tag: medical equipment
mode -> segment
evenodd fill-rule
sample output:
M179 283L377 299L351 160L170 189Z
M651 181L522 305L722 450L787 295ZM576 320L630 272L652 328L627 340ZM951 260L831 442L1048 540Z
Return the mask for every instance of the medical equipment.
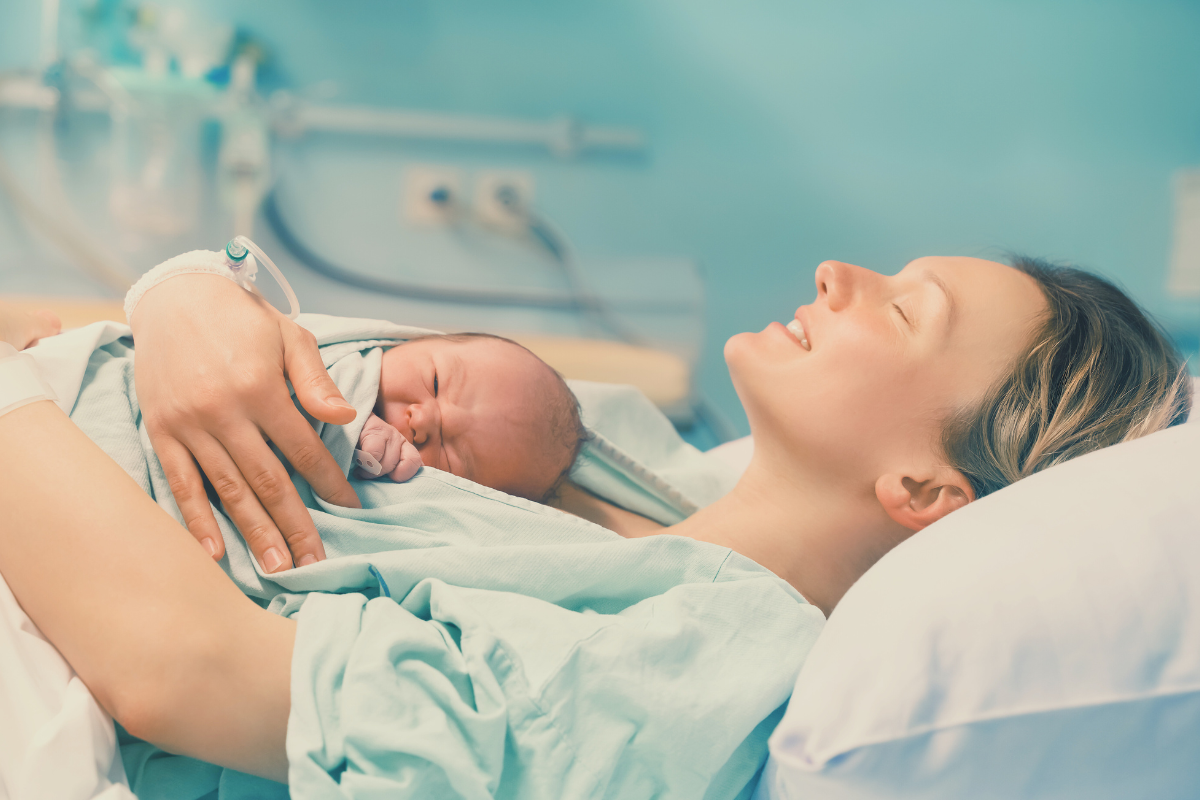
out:
M225 262L234 275L234 280L246 290L259 294L254 284L257 273L256 259L264 264L282 289L289 303L288 317L293 320L299 315L299 304L296 296L286 278L270 258L254 242L244 235L239 235L229 242L224 250Z
M52 112L61 97L57 90L8 75L0 75L0 105L36 109L42 116L37 129L37 160L43 174L42 187L51 194L48 202L40 201L24 188L5 158L0 153L0 191L7 195L17 212L63 251L75 265L104 285L125 290L132 281L132 271L104 247L82 226L66 197L53 149L54 122Z
M563 233L527 201L532 196L496 186L494 202L512 209L518 230L473 239L489 245L482 259L452 241L450 270L436 250L406 264L387 264L384 230L377 244L342 249L298 224L304 243L284 220L278 194L290 171L280 166L278 143L318 133L540 149L561 160L596 152L635 154L645 151L647 137L636 128L590 125L568 116L524 120L330 104L327 92L261 92L270 82L257 35L173 9L142 8L128 24L131 46L142 55L140 67L96 51L69 52L56 47L58 18L47 2L43 22L44 57L36 72L0 74L0 106L33 110L37 116L38 194L30 177L0 162L0 190L14 198L21 214L68 257L102 283L123 291L137 278L125 261L163 255L160 247L214 221L259 240L252 227L261 218L305 271L291 271L296 290L281 282L293 318L299 309L293 296L322 297L321 312L415 319L434 327L479 327L521 337L519 332L621 343L685 361L685 390L652 393L679 425L694 429L699 441L732 439L737 433L714 406L696 393L692 373L702 335L702 283L694 261L667 258L582 259ZM91 229L93 221L73 210L60 165L59 137L77 118L108 118L108 213L120 230L120 250L109 252L112 242ZM225 259L238 284L252 288L260 256L251 249L249 257ZM215 198L220 220L206 218L205 198ZM481 322L470 306L498 309ZM206 142L215 148L215 160L204 155ZM211 167L213 192L203 191Z
M403 299L485 306L511 306L579 312L595 320L617 338L631 344L646 344L645 339L619 320L607 302L590 287L577 262L573 248L565 236L547 220L530 209L521 209L520 214L531 238L549 254L564 274L569 288L566 293L546 292L462 289L378 278L358 272L334 263L318 254L302 242L283 217L274 190L264 199L263 214L272 232L297 261L320 275L350 286ZM655 310L674 309L681 304L656 299L648 304Z
M371 475L377 477L383 473L383 466L371 455L365 451L356 448L353 452L353 458L355 465L369 473Z
M289 305L288 317L295 320L300 310L297 298L289 283L280 270L261 248L245 236L239 235L229 242L223 252L203 251L192 251L168 260L150 270L132 286L125 297L124 312L126 320L132 320L136 306L147 291L168 279L179 275L201 273L214 274L231 280L247 291L262 297L255 284L258 262L263 263L275 278L285 295ZM103 315L94 319L113 319L112 315Z

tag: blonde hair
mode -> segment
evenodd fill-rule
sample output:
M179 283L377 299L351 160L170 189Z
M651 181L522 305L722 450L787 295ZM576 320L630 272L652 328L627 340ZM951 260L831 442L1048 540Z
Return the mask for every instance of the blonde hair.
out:
M1036 280L1049 305L1026 351L1019 356L1010 373L989 390L979 403L951 414L942 431L942 448L950 463L968 479L977 499L1050 466L1104 447L1137 438L1185 421L1192 404L1192 387L1184 362L1168 336L1123 292L1108 281L1084 271L1023 257L1012 257L1010 265Z

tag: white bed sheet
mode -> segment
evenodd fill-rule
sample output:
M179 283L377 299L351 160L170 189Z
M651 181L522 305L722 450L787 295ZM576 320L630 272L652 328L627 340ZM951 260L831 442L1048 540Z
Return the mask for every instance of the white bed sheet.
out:
M7 584L0 577L0 800L72 800L76 798L133 799L118 752L113 722L57 650L50 644L20 607ZM114 323L100 323L53 338L28 351L36 359L43 376L55 391L60 408L71 411L92 349L129 333L128 327Z
M0 797L22 800L73 800L77 798L102 798L106 800L133 798L118 754L113 723L58 651L46 640L17 603L7 584L0 578Z

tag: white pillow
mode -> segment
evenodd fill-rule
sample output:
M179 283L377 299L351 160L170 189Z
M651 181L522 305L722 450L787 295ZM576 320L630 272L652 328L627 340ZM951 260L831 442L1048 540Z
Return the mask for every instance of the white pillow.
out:
M1200 425L1189 424L1091 454L1045 471L960 510L898 546L856 583L834 611L797 681L788 710L770 741L771 755L756 797L782 800L1051 798L1088 800L1200 798Z

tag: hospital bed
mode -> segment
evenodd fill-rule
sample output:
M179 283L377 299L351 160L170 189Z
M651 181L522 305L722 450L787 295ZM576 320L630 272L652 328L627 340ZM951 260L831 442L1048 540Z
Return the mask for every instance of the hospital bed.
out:
M1200 780L1200 591L1200 424L1191 423L1063 464L970 505L894 549L851 589L830 619L797 680L793 696L774 735L755 800L826 798L1191 798ZM86 705L86 692L3 589L0 670L7 690L0 694L2 718L21 722L0 727L0 771L70 775L81 796L128 797L115 766L112 730L99 715L45 752L74 753L43 762L20 762L20 734L34 725L43 742L63 732L55 722ZM711 451L703 457L737 470L746 464L753 445L748 438ZM71 313L99 313L102 306L58 304L66 323ZM62 691L46 691L56 680Z

